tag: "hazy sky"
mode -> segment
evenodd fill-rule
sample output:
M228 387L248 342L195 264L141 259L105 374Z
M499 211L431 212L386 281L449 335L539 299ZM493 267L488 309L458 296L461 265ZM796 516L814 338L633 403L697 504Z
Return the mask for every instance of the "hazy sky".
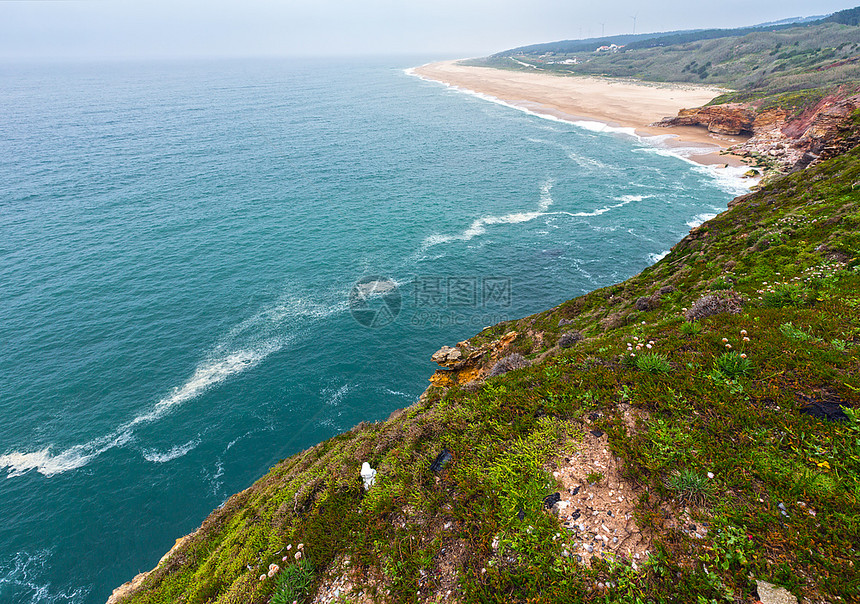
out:
M695 0L653 0L646 2L627 0L253 0L230 2L222 0L0 0L0 58L102 58L291 55L414 54L444 57L483 55L524 44L600 35L604 26L606 35L632 32L635 14L637 32L693 28L732 27L796 16L828 13L854 6L851 1L809 0L727 0L705 3Z

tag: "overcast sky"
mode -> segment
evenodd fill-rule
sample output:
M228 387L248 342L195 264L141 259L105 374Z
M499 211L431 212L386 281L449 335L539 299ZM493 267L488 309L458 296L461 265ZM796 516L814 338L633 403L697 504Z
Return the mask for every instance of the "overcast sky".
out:
M825 14L853 6L852 1L809 0L726 0L706 3L685 0L480 0L247 0L231 2L215 0L0 0L0 57L13 59L262 56L318 56L384 54L409 54L445 57L478 56L525 44L592 36L631 33L635 14L637 32L695 28L731 27L812 14Z

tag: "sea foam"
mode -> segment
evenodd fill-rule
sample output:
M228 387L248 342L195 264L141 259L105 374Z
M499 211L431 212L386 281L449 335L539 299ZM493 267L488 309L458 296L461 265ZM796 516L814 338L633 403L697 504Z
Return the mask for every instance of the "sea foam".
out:
M234 327L204 358L197 366L190 377L145 411L119 426L108 434L66 449L58 453L52 453L53 445L27 452L13 451L0 456L0 468L7 468L7 477L16 477L34 470L48 477L81 468L106 451L125 445L134 439L135 430L140 426L158 421L173 410L232 377L254 368L270 355L281 350L295 339L294 322L299 319L317 320L347 308L346 303L327 305L312 302L304 298L288 297L275 304L265 308ZM163 462L185 454L192 449L186 443L161 454L154 452L143 455L148 461ZM293 333L284 333L285 329L290 329Z

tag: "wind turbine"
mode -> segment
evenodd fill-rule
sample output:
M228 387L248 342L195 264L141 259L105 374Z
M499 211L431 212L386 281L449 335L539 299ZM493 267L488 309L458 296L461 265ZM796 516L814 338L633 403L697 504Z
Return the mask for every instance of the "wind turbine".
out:
M601 37L604 37L605 35L605 22L600 22L601 28Z
M636 23L638 15L638 13L635 15L631 16L631 17L633 21L633 35L635 35L636 27Z

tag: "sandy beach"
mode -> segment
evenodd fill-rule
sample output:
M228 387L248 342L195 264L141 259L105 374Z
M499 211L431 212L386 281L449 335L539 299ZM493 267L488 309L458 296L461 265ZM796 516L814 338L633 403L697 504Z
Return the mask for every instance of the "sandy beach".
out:
M456 61L444 61L421 66L413 70L416 75L463 89L491 96L513 106L570 121L587 121L598 122L617 128L631 128L642 137L662 137L652 141L657 145L671 149L693 161L704 164L743 165L736 156L719 154L720 150L742 141L745 137L716 135L698 127L683 127L663 128L649 126L664 117L677 115L679 109L702 106L723 91L715 88L686 85L660 84L579 76L561 76L538 72L530 73L461 65Z

